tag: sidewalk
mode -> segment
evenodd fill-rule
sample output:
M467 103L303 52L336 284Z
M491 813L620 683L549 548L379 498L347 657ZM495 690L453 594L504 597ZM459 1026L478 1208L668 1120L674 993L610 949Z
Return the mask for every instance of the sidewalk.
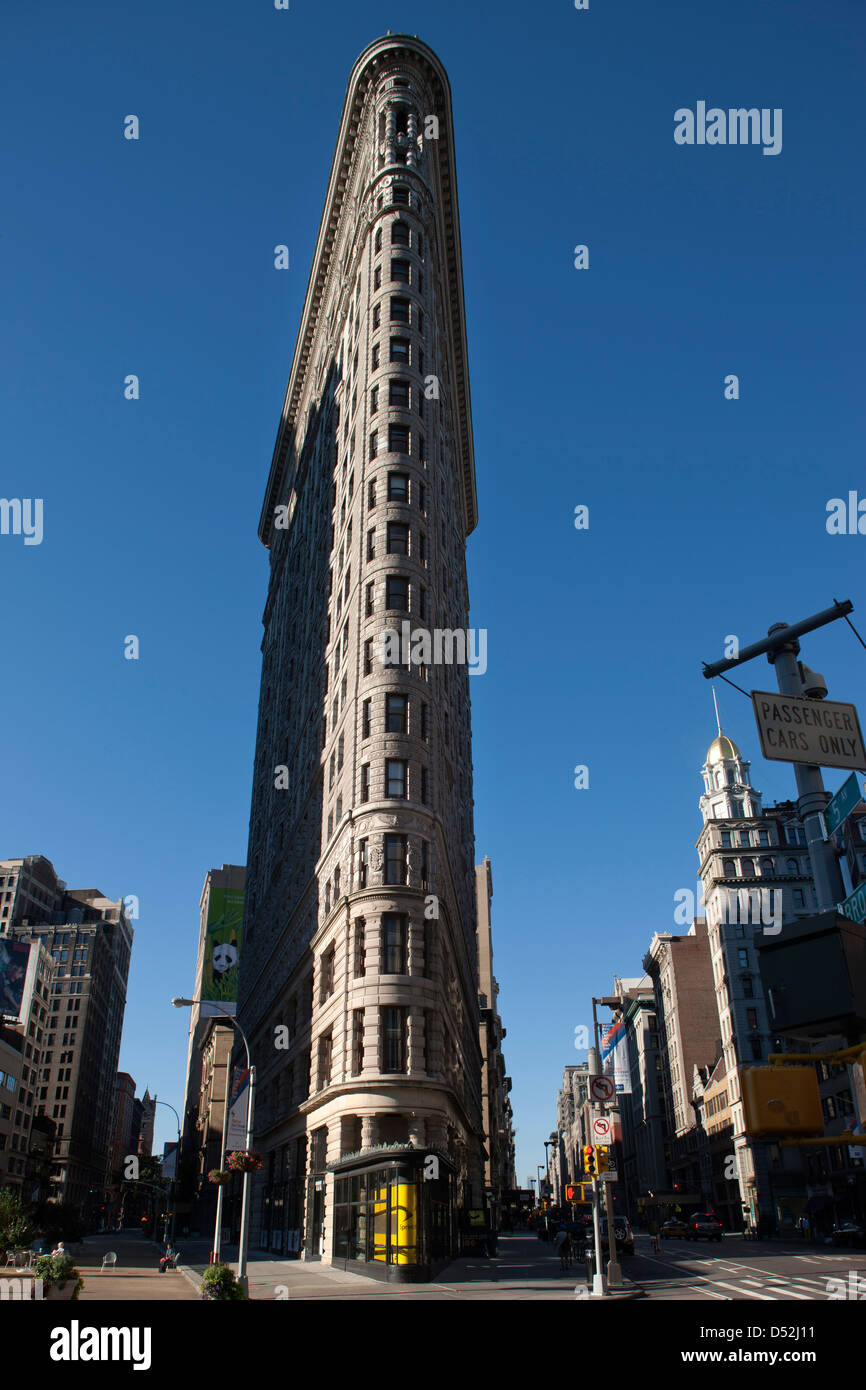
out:
M178 1269L161 1274L158 1268L159 1248L139 1235L106 1233L88 1237L72 1256L84 1279L84 1286L77 1301L198 1301L198 1290ZM111 1250L119 1256L114 1271L101 1270L103 1255Z
M256 1300L337 1300L393 1298L428 1301L459 1300L576 1300L575 1287L585 1285L585 1268L582 1261L573 1265L570 1271L562 1271L549 1243L541 1242L534 1234L520 1233L500 1237L496 1257L467 1256L446 1267L433 1282L424 1284L390 1284L314 1261L276 1259L263 1252L251 1251L247 1260L250 1297ZM207 1265L210 1249L209 1241L189 1242L179 1242L183 1266L197 1282ZM237 1265L237 1245L223 1245L221 1255L223 1262ZM628 1289L637 1296L641 1291L626 1281Z

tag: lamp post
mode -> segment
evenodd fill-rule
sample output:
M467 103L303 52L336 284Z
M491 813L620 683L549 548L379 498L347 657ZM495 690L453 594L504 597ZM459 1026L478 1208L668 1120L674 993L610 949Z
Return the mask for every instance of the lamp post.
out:
M251 1062L249 1044L246 1035L234 1016L211 1001L178 997L171 1000L173 1007L179 1008L206 1003L227 1019L240 1035L244 1044L249 1081L246 1146L248 1152L252 1150L253 1137L255 1070ZM249 1234L250 1200L250 1171L245 1169L243 1176L241 1216L237 1277L247 1292L247 1258ZM223 1137L223 1155L225 1150L226 1123L230 1094L229 1072L227 1076ZM221 1188L218 1194L217 1217L218 1228L221 1215ZM220 1236L217 1230L217 1243Z
M180 1118L175 1108L169 1102L155 1100L154 1104L163 1105L171 1109L177 1121L178 1133L178 1144L176 1156L175 1176L172 1180L172 1201L171 1232L169 1244L173 1249L175 1241L177 1193L180 1170L181 1148L182 1143Z

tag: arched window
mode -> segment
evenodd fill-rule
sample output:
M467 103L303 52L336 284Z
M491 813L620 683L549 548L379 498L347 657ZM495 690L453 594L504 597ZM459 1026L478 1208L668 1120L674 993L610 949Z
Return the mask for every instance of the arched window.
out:
M761 871L762 875L772 875L774 872L774 861L768 857L763 857L760 862Z
M382 245L382 230L380 226L376 231L374 239L374 251L378 253L381 251Z
M391 226L391 244L406 247L410 246L410 229L407 223L401 219L396 219Z
M741 872L743 876L755 876L755 865L754 860L747 858L741 860Z
M737 877L736 866L733 860L729 859L725 859L723 862L723 873L725 877Z
M789 858L786 862L786 871L788 874L797 875L799 874L799 864L797 860Z

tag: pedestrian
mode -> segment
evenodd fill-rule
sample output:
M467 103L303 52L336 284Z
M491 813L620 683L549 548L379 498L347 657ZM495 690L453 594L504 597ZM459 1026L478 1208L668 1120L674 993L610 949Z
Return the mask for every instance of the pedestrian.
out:
M65 1246L63 1242L59 1242L51 1252L51 1258L66 1256Z
M563 1225L560 1225L554 1237L553 1242L554 1252L559 1254L560 1260L560 1266L562 1270L567 1270L570 1264L571 1252L571 1242L568 1233Z

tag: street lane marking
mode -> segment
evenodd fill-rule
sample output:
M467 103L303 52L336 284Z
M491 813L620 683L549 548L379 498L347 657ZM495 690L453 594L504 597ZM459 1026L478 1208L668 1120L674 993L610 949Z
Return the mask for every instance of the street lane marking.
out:
M721 1280L714 1280L713 1282L721 1287L731 1289L735 1292L742 1294L743 1291L741 1286L727 1283ZM755 1291L747 1296L759 1299L763 1301L775 1301L768 1295Z

